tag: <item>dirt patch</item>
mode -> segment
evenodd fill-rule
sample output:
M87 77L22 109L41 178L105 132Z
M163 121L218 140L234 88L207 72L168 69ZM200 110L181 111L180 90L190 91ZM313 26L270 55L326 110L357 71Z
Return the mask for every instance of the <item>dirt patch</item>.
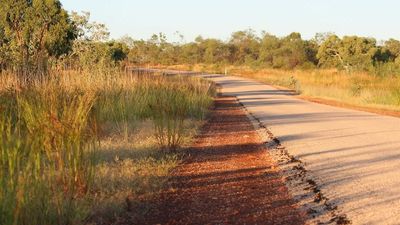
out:
M278 168L269 155L264 144L248 118L234 97L221 97L216 100L216 108L211 115L209 121L204 127L202 131L189 151L190 155L186 161L175 170L166 188L161 194L141 223L150 224L305 224L306 214L296 207L296 202L289 193L283 181Z

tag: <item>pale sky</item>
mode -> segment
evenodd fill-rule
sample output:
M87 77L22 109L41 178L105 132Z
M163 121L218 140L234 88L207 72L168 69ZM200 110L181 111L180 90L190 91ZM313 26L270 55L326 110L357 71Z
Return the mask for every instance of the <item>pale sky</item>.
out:
M178 40L178 36L173 34L177 31L184 35L186 41L191 41L199 35L227 40L232 32L251 28L259 33L263 30L278 36L284 36L294 31L300 32L305 39L311 38L318 32L333 32L339 35L354 35L374 37L380 40L391 38L400 39L400 1L394 0L265 0L140 0L60 0L68 11L90 11L92 20L107 24L113 39L128 35L136 39L148 39L152 34L161 32L165 33L170 40L174 41Z

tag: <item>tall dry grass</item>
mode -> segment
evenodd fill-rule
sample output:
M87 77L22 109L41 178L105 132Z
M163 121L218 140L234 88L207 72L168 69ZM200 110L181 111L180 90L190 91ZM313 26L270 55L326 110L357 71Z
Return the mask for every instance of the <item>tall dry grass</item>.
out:
M400 76L376 76L363 72L359 72L347 73L343 71L331 70L312 70L308 71L300 70L289 71L271 70L260 70L236 69L232 68L231 73L251 78L275 85L286 87L295 90L300 94L304 96L316 97L326 99L333 100L357 106L389 110L400 111Z
M0 112L0 188L0 224L71 224L81 220L83 215L87 209L81 203L81 198L89 192L93 174L93 154L96 147L93 131L89 128L89 123L92 118L91 110L95 100L95 93L78 90L72 91L64 90L50 80L42 84L37 84L6 89L0 96L0 100L2 108Z
M0 74L0 224L80 224L91 214L94 203L103 190L97 171L106 171L114 165L106 163L99 153L103 137L114 135L121 137L119 141L127 144L143 122L149 121L153 124L152 135L158 144L156 149L175 150L181 145L187 131L185 124L189 121L195 121L203 118L212 100L213 87L207 82L192 77L167 77L150 74L140 77L112 71L99 73L89 72L63 71L41 80L24 84L14 74ZM167 159L161 154L159 160L152 162L155 166L167 162L163 175L176 164L176 159ZM113 180L109 180L109 186L113 186ZM116 167L123 170L128 166Z

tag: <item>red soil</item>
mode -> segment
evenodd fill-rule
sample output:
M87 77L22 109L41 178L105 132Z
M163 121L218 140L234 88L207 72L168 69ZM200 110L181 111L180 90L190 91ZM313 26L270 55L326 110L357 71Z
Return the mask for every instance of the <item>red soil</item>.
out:
M304 224L305 214L295 207L295 202L289 194L280 174L264 145L241 107L233 97L221 97L216 100L216 108L210 116L209 122L203 127L202 131L189 151L190 155L186 161L173 172L172 177L166 188L156 201L155 206L146 216L144 223L151 224L281 224Z

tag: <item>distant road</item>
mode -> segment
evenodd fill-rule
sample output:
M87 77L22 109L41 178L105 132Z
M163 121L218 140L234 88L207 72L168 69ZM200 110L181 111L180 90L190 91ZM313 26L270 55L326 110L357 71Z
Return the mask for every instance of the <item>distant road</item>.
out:
M353 224L400 224L400 118L396 118L329 106L305 101L291 96L286 92L278 90L273 87L245 78L217 75L208 75L206 76L222 86L223 94L237 96L241 103L274 134L292 155L304 162L308 171L313 175L325 196L338 206L340 211L346 214Z

